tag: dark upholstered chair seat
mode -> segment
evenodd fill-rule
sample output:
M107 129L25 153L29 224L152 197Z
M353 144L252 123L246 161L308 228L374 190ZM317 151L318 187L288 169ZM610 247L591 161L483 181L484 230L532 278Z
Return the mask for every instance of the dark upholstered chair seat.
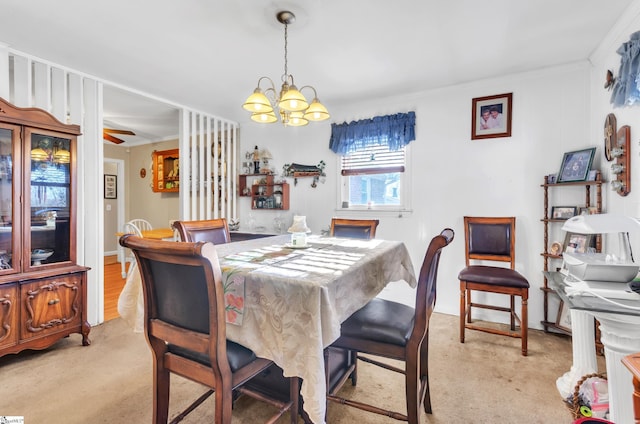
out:
M528 292L530 285L526 278L515 270L515 241L516 217L476 217L464 216L465 236L465 268L460 271L458 276L460 284L460 342L465 343L465 329L476 330L499 335L521 338L521 349L523 357L527 355L528 331ZM480 321L474 324L471 311L476 308L509 313L509 329L486 325ZM489 302L494 300L487 298L482 301L472 301L472 291L499 294L509 296L509 307ZM517 316L515 297L521 298L521 315ZM515 331L518 323L519 330Z
M526 278L516 271L508 268L504 268L479 265L473 265L464 268L459 274L458 279L473 283L478 283L519 288L529 288L530 286Z
M421 407L428 414L432 413L429 384L428 359L428 331L430 319L436 302L437 272L442 249L450 244L454 237L454 231L447 228L431 240L424 258L417 283L415 308L410 306L378 298L374 298L344 321L341 326L341 335L329 348L345 349L350 351L353 358L350 375L353 386L357 384L357 364L361 361L395 372L403 374L405 379L405 413L381 408L377 402L368 404L354 399L343 398L337 394L348 378L344 378L334 385L330 384L331 376L328 370L332 369L329 363L330 355L325 350L325 366L328 391L327 400L413 424L420 424ZM403 362L403 367L390 364L386 361L380 361L379 358L388 358ZM361 422L371 422L364 417Z
M224 288L221 277L222 273L214 244L210 242L179 242L156 240L126 234L120 238L120 245L133 251L141 274L145 313L145 335L153 356L153 408L152 424L178 423L212 395L213 417L207 421L213 424L231 424L234 401L242 394L275 406L275 412L266 423L275 423L285 412L290 411L290 424L297 424L300 410L299 398L300 378L288 376L289 390L288 399L277 392L275 397L265 391L252 389L247 383L273 365L273 361L259 357L251 350L226 338ZM170 420L169 409L172 373L205 386L207 391ZM181 237L188 236L187 228L203 229L217 227L224 233L228 233L226 222L223 218L217 222L210 221L190 221L176 227L181 231Z
M232 373L252 362L257 358L254 352L241 345L231 341L227 340L227 356ZM168 345L168 351L191 360L194 360L204 365L210 366L211 365L209 356L203 353L193 351L174 345Z
M356 337L361 339L397 345L402 346L406 346L414 326L415 313L415 309L406 305L386 300L375 298L362 308L357 311L341 324L341 335L347 337Z

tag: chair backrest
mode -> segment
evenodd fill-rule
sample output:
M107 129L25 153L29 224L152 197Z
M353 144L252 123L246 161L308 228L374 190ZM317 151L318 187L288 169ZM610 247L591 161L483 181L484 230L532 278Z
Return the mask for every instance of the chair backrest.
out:
M178 232L181 241L190 242L206 241L215 244L222 244L230 242L230 234L226 218L220 218L219 219L192 221L174 221L173 226Z
M364 239L374 239L379 220L350 219L332 218L330 230L330 236Z
M510 268L514 270L515 264L515 217L472 217L464 216L465 240L465 254L466 266L469 266L471 260L487 261L509 262Z
M437 289L437 276L440 257L442 249L447 246L453 241L455 233L452 229L446 228L438 235L432 239L427 249L421 268L418 280L416 295L415 316L415 322L411 338L417 342L423 339L427 332L429 325L429 320L435 306Z
M124 233L129 234L135 234L142 237L142 231L152 230L152 226L147 220L141 219L133 219L124 224Z
M179 352L183 356L208 359L212 367L220 372L231 375L226 352L226 330L224 296L220 267L214 244L205 242L191 243L182 243L144 238L133 235L125 235L120 238L120 244L134 252L140 271L143 289L145 334L152 348L156 353L170 351Z

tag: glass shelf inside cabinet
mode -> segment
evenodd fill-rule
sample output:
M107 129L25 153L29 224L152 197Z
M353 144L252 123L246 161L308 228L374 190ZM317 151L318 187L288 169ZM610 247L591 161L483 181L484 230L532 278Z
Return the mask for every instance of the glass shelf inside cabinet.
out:
M34 133L31 137L30 198L30 215L31 241L30 245L31 265L38 266L50 263L70 261L70 232L69 213L71 205L70 169L71 157L71 140Z
M5 128L0 128L0 272L13 269L13 229L13 174L13 130Z

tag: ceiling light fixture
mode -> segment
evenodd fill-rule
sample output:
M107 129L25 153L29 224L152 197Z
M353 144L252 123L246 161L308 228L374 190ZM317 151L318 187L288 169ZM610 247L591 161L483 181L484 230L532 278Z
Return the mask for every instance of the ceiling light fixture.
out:
M309 121L322 121L328 119L330 116L326 108L318 99L316 91L312 86L304 86L299 89L295 86L293 75L288 73L287 49L287 31L288 25L295 21L295 15L289 11L281 11L276 14L277 20L284 25L284 73L281 78L283 83L279 94L276 91L274 82L268 77L259 77L258 86L243 104L243 108L251 113L251 119L256 122L263 123L269 123L278 122L276 111L277 108L280 119L285 126L302 126L307 125ZM301 92L305 88L313 90L313 101L309 104ZM263 92L259 84L265 79L272 85Z

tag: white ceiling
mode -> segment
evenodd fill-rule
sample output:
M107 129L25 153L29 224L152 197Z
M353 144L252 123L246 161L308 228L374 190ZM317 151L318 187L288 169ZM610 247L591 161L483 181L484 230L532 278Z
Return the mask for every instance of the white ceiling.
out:
M251 122L240 106L255 87L259 76L269 76L278 85L284 70L284 27L274 19L277 11L291 9L297 16L297 21L289 26L288 67L298 86L314 85L322 102L328 107L346 102L425 90L523 71L586 60L634 0L493 0L489 2L473 0L341 0L115 0L98 2L83 0L3 0L0 18L0 41L20 51L174 103L186 105L243 124ZM105 124L133 130L138 134L163 139L177 132L177 125L166 125L176 114L175 108L109 88L105 92Z

